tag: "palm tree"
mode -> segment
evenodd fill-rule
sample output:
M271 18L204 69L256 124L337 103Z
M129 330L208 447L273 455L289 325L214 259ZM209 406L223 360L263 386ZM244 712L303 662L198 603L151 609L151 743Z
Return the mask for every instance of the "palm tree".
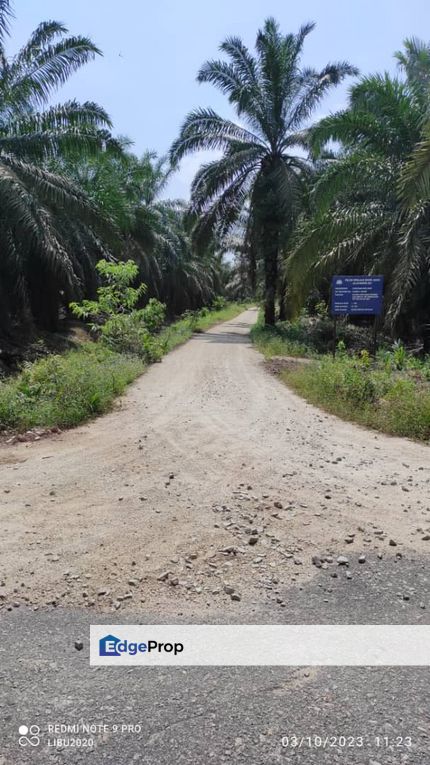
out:
M291 227L300 206L304 178L309 170L308 162L294 150L302 145L301 130L327 91L348 75L356 74L355 68L345 62L327 65L322 71L300 67L304 40L315 25L307 24L296 34L283 35L274 19L269 18L257 35L255 56L251 54L242 41L235 37L228 38L219 48L230 60L208 61L200 70L197 81L212 83L227 95L239 118L236 123L220 116L212 109L197 109L189 114L171 151L172 162L178 162L186 153L207 149L222 150L222 158L203 165L196 175L192 187L192 211L201 218L200 233L218 228L223 235L234 225L247 201L252 211L258 248L264 263L265 281L265 320L268 325L275 323L275 302L278 285L278 260L283 231Z
M18 54L9 58L5 48L11 14L10 0L0 0L0 301L1 309L0 322L3 328L15 317L32 316L45 325L54 326L63 295L77 294L92 273L85 244L91 240L98 250L102 249L96 242L100 215L85 193L69 179L46 169L45 164L48 159L66 152L98 151L117 147L108 132L111 124L106 112L94 103L79 104L75 101L43 109L52 93L74 72L101 53L87 37L66 37L67 29L56 21L41 23ZM87 222L90 227L84 234L83 228Z
M423 141L423 126L427 105L421 85L414 80L400 80L385 74L366 77L351 89L349 108L324 119L309 132L308 139L315 156L323 157L328 141L338 141L340 148L333 158L322 160L319 174L311 195L313 214L302 222L287 261L287 272L294 287L296 308L301 305L310 288L324 278L340 271L348 273L383 273L386 277L386 328L422 332L429 320L428 297L430 293L428 245L430 231L429 196L425 197L427 147Z
M404 168L401 177L400 183L401 195L406 206L411 207L422 201L430 202L430 120L424 124L421 140L418 142Z
M430 45L414 37L403 40L404 50L398 51L394 54L399 66L406 76L409 85L413 88L416 95L427 101L427 108L429 108L428 97L430 89Z
M404 41L405 51L398 51L395 55L401 68L405 72L408 82L413 90L415 96L420 103L423 117L422 135L404 169L401 181L401 189L402 197L406 205L413 205L420 200L430 200L430 45L413 37Z

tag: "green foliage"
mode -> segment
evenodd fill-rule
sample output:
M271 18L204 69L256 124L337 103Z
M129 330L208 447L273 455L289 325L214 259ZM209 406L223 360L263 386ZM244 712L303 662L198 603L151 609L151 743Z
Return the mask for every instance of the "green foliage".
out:
M222 296L218 296L213 299L211 306L211 309L214 310L218 311L223 309L227 307L228 301Z
M163 354L163 348L158 337L154 337L154 333L160 330L165 318L165 306L154 298L150 300L145 308L139 310L135 308L139 300L147 289L143 283L136 287L131 286L138 274L138 265L132 261L113 263L102 260L97 264L97 270L106 283L97 289L97 300L84 300L81 304L71 303L69 307L78 318L92 319L92 330L98 332L101 342L114 351L135 355L149 361L159 360Z
M404 346L400 341L396 341L393 347L392 356L394 364L397 370L401 370L405 368L408 356L407 357L407 352Z
M130 312L136 305L139 299L146 291L146 285L142 283L137 289L129 285L138 277L138 266L134 261L130 260L126 262L114 263L105 260L101 260L97 263L96 268L101 277L105 280L106 284L97 289L97 300L85 300L80 303L72 302L69 307L78 318L105 321L123 313ZM98 325L93 325L95 329Z
M78 349L60 356L52 355L26 366L18 376L0 383L0 429L11 428L22 431L36 426L47 427L57 425L61 427L72 427L93 416L107 411L115 398L123 392L126 386L144 370L143 362L137 358L118 354L99 344L88 342Z
M159 332L165 322L166 306L154 298L151 298L145 307L139 312L142 322L148 330L149 332L154 333Z
M163 346L159 337L152 335L144 323L143 318L143 311L134 311L129 314L119 314L107 320L102 326L100 330L101 334L100 339L103 344L115 351L126 354L138 356L148 362L156 361L162 358L163 352Z
M281 372L282 379L296 391L310 402L344 418L390 434L409 437L425 441L430 441L430 388L428 370L430 366L427 362L422 364L421 371L410 374L398 372L378 364L371 364L369 359L345 357L333 359L328 356L294 370Z

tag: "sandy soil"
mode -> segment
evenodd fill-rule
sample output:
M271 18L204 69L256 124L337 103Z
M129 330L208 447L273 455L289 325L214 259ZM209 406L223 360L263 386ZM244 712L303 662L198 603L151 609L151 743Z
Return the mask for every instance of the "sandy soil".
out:
M103 611L160 610L166 615L199 615L223 609L227 618L237 607L251 609L263 605L282 609L279 586L299 586L317 573L311 556L332 556L334 568L339 553L354 558L364 551L386 557L430 551L430 452L425 446L367 431L320 412L296 396L264 368L262 357L249 345L248 330L257 317L252 310L189 341L143 375L129 390L114 412L78 429L32 443L0 446L0 608L76 605Z

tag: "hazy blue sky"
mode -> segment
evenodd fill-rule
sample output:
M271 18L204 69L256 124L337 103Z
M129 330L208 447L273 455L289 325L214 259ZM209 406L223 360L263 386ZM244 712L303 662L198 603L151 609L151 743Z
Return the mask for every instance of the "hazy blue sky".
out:
M405 37L414 35L430 40L430 0L412 0L400 2L389 0L310 0L291 2L283 0L185 0L121 0L15 0L15 18L10 46L10 54L23 42L41 20L53 19L65 22L72 33L88 34L104 52L104 57L88 66L72 78L59 94L58 99L74 98L95 100L106 108L114 121L116 131L133 139L137 153L149 148L166 153L186 113L194 107L210 105L222 113L230 113L224 99L213 87L195 83L196 72L204 60L217 56L218 43L230 34L239 35L252 47L256 31L268 15L276 16L285 32L294 31L307 20L316 21L317 27L307 40L304 59L307 65L321 67L329 61L347 59L365 73L378 70L396 70L392 55ZM169 191L174 196L185 196L200 158L191 158L184 161L181 171L172 181ZM322 107L325 114L345 104L346 86L333 91Z

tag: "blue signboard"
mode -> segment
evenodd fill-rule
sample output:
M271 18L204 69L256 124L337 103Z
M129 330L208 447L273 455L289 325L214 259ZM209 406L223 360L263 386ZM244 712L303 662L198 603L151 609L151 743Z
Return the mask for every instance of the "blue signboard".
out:
M332 315L367 315L376 316L382 314L383 296L383 276L341 276L334 276L332 280L331 307Z

